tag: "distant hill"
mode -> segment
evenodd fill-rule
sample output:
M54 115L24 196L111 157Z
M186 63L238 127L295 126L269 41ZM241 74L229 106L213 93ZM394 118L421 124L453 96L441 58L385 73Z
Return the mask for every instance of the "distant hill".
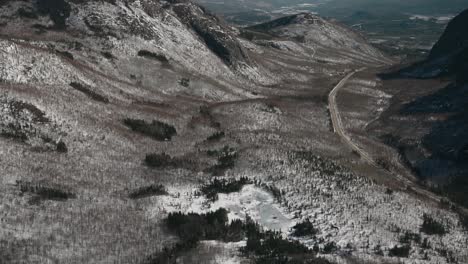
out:
M337 54L345 54L343 57L359 57L361 61L366 57L384 64L390 62L382 52L370 45L362 35L348 27L332 19L325 19L319 16L309 13L301 13L293 15L286 16L267 22L245 28L244 30L265 33L277 38L287 39L296 41L316 51L323 50L325 52L316 52L321 54L330 52L332 49L336 54L330 54L331 58Z

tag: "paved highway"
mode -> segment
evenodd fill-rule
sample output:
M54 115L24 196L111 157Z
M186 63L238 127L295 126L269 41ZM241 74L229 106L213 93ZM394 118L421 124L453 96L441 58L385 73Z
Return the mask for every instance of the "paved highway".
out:
M365 70L368 68L363 67L348 74L335 86L329 94L328 99L329 110L333 128L335 133L340 136L345 143L354 151L360 155L363 160L376 167L380 168L381 166L374 160L370 154L361 148L355 143L351 139L346 133L344 128L338 107L336 101L336 97L340 89L346 84L349 79L357 73ZM411 189L417 193L426 197L432 200L439 202L441 198L426 190L423 189L413 182L401 175L394 173L391 174L406 185L404 187L411 187Z

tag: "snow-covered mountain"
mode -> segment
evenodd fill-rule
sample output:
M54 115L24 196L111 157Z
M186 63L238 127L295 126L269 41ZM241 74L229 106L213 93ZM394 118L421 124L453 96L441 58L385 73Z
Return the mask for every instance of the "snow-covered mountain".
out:
M358 33L334 20L328 20L309 13L303 13L294 15L287 16L268 22L246 28L246 30L266 33L274 37L285 39L294 40L309 48L313 49L318 52L316 57L324 60L344 60L356 62L376 64L381 64L392 63L389 59L377 49L373 47Z
M415 194L388 172L367 163L345 145L331 127L328 93L356 70L387 65L393 61L367 43L360 35L338 23L309 14L301 14L245 29L231 27L190 0L95 0L43 0L31 1L10 0L0 2L0 210L0 263L162 263L224 263L256 263L262 258L238 249L247 247L242 224L235 234L225 232L231 239L180 244L184 232L199 236L200 223L184 226L183 232L175 232L168 225L168 212L199 213L194 219L201 220L200 214L222 207L230 210L221 220L253 219L263 227L282 231L272 239L293 249L282 260L300 259L298 251L321 263L432 263L467 262L467 235L457 214ZM244 189L235 182L217 187L221 193L209 198L202 188L220 175L222 179L243 179ZM298 236L289 228L304 221L313 225L308 236ZM439 227L437 235L425 229L428 222ZM211 219L215 229L228 227ZM371 92L379 100L385 100L382 92ZM340 108L351 117L357 112ZM375 78L361 82L376 85Z
M31 39L51 39L60 37L65 38L69 42L77 42L79 46L94 50L114 50L117 56L135 55L139 50L146 49L150 52L161 55L175 64L184 68L213 76L232 74L227 67L238 68L250 68L255 66L240 44L233 30L219 22L217 18L191 2L181 1L162 2L158 1L71 1L62 7L57 7L65 10L43 10L34 2L9 1L3 4L2 13L2 33L6 36L27 37ZM59 16L65 12L67 17Z

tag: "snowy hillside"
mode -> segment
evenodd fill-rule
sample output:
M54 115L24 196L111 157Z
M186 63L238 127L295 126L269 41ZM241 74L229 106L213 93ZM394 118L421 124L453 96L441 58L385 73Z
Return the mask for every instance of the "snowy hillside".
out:
M364 38L358 33L332 20L327 20L318 16L308 13L303 13L284 17L268 22L246 28L249 30L264 32L279 37L295 40L310 48L318 51L317 58L323 60L327 61L334 57L341 60L345 59L347 62L374 64L387 64L392 62L375 48L368 44ZM320 55L323 53L328 55L326 56Z
M415 192L397 175L367 162L347 146L331 126L329 92L358 69L379 67L393 62L354 32L339 24L308 14L302 14L245 30L231 27L199 6L187 0L107 0L103 1L63 0L20 1L8 0L0 3L0 189L0 263L265 263L314 261L318 263L465 263L468 259L466 250L468 237L461 218L450 208ZM378 80L352 80L352 88L373 97L367 109L380 109L361 119L367 120L381 114L389 99L386 93L377 90ZM339 105L344 117L356 116L355 109L345 109ZM268 249L268 240L278 248Z

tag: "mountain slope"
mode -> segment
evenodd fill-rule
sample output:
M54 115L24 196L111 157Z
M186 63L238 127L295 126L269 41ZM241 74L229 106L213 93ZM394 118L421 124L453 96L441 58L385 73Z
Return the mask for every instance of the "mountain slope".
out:
M113 1L50 0L38 2L58 5L37 6L35 1L1 1L0 10L0 167L0 263L253 263L257 259L269 257L270 248L245 255L245 229L238 220L227 229L225 220L252 219L264 228L281 230L281 236L270 233L272 244L280 249L272 261L284 260L284 256L301 259L296 252L307 253L309 258L323 262L352 263L359 262L447 263L449 258L466 263L466 234L455 213L415 196L396 183L389 184L391 176L365 163L348 149L330 128L327 94L344 76L363 66L381 66L386 60L379 55L340 52L343 46L318 47L319 41L311 45L290 38L274 37L252 42L241 36L240 29L232 28L190 1L117 0ZM427 216L444 226L444 234L436 236L419 231ZM187 218L177 213L171 216L190 221L178 231L168 219L169 213L196 212ZM312 236L301 236L303 232L292 233L291 227L302 221ZM201 214L221 207L229 209L230 214L209 214L206 221ZM422 243L401 238L407 234L420 234ZM263 243L257 239L248 245L257 249ZM355 165L365 169L354 172ZM325 259L317 258L317 250Z
M387 64L392 62L375 48L368 44L366 40L359 34L333 20L327 20L315 15L308 13L301 14L293 15L284 17L268 22L246 28L247 30L266 33L279 38L294 40L299 42L307 47L317 50L321 60L328 60L323 54L327 54L329 60L333 60L334 57L338 56L342 59L346 57L349 61L373 64Z
M430 185L434 185L442 192L458 203L467 206L465 191L468 187L466 174L468 170L466 161L468 145L467 123L468 85L467 81L468 65L468 9L452 20L426 60L389 75L381 75L385 78L389 77L388 83L395 82L407 82L401 86L405 88L395 101L395 108L383 119L393 137L390 141L399 148L403 157L408 160L410 165L423 181ZM415 77L422 80L407 80L408 77ZM400 127L399 131L389 127Z
M431 158L425 162L429 165L439 162L442 169L446 165L450 167L440 190L459 203L467 206L467 197L462 190L468 188L468 184L466 160L468 152L468 125L468 112L466 106L468 102L468 80L467 76L468 70L468 11L467 9L450 22L441 38L432 49L428 59L429 63L437 65L445 76L451 77L452 83L434 93L418 99L407 105L405 111L409 113L421 113L427 115L447 115L447 118L433 123L429 133L422 138L422 142L431 152ZM423 171L422 178L428 173Z
M468 27L466 26L468 23L468 10L466 10L453 19L448 25L445 32L440 39L435 45L431 51L429 58L429 60L437 60L444 57L447 57L444 67L446 68L446 72L456 76L458 82L463 83L468 82L468 77L466 73L468 72Z
M445 31L439 40L434 46L430 52L429 59L436 59L439 57L446 56L450 54L457 53L464 49L468 47L468 29L466 25L468 21L468 10L465 10L460 14L450 21Z
M230 67L238 69L243 67L249 68L253 65L244 51L233 32L227 27L220 24L216 18L190 2L176 2L169 4L164 4L158 1L117 1L111 2L89 1L75 1L68 4L67 18L57 18L53 15L62 11L51 11L50 15L38 6L29 2L10 1L5 4L2 10L3 16L8 19L3 20L2 32L5 37L10 34L35 39L48 39L64 35L70 43L76 41L82 46L94 49L108 49L121 50L123 54L136 53L140 50L147 49L153 53L162 54L168 59L187 68L204 74L217 75L224 75L229 71L222 63ZM18 33L18 27L23 29Z
M426 78L432 78L442 76L456 76L460 82L466 82L467 61L468 51L468 34L466 26L468 19L468 10L466 10L457 16L448 24L446 29L441 37L431 50L427 59L422 62L404 69L403 69L398 73L409 77Z

